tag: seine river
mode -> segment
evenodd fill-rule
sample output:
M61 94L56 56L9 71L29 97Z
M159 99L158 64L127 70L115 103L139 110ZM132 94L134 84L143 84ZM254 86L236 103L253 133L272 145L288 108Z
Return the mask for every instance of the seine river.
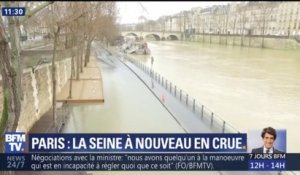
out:
M154 58L154 70L161 74L214 112L237 129L243 132L247 132L252 129L256 129L260 130L265 127L271 126L277 129L287 129L287 152L300 152L300 141L299 137L300 127L300 52L296 51L278 50L232 46L175 41L152 41L148 43L151 53ZM150 56L139 55L135 57L150 66Z

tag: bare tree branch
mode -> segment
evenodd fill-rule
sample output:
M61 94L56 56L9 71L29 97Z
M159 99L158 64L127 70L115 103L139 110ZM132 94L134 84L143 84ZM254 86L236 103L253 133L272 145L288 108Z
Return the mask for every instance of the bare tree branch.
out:
M42 4L34 9L30 11L26 12L25 16L23 17L19 20L20 24L24 23L24 22L30 18L35 14L49 5L54 3L54 1L48 1L50 2L46 2Z

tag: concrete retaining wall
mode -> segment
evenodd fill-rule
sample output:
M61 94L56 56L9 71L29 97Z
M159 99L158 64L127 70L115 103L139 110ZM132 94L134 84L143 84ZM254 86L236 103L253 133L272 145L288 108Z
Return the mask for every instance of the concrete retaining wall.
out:
M52 83L51 72L52 68L51 64L44 64L34 71L36 72L34 74L31 69L25 69L23 72L23 76L22 83L23 87L24 101L22 105L22 110L18 126L17 131L21 131L25 132L29 131L36 121L40 119L50 108L51 110L52 102ZM56 88L58 94L66 84L71 72L71 58L57 62L56 65L57 71L56 76L57 84ZM2 110L3 106L2 107L3 99L2 89L0 86L0 114L2 114Z
M212 44L213 43L226 45L226 37L227 39L227 45L233 45L240 46L242 45L248 47L256 47L261 48L262 46L262 37L249 37L245 36L242 42L241 36L231 36L225 37L227 36L209 35L199 35L195 35L191 40L191 41L200 42L210 43L210 39ZM295 39L271 38L265 38L264 44L264 48L277 49L299 49L300 47L300 43L298 43Z

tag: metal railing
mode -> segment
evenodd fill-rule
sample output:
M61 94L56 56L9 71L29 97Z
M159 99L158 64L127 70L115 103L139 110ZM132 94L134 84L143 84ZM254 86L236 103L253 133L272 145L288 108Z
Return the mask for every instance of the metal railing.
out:
M210 125L210 127L222 133L240 133L240 132L227 122L220 117L215 113L213 112L208 108L199 102L193 97L191 96L186 92L181 89L176 85L163 76L156 72L152 70L152 69L141 62L127 55L124 57L128 60L148 75L153 78L154 82L155 81L163 87L179 101L184 105L190 110L204 122Z

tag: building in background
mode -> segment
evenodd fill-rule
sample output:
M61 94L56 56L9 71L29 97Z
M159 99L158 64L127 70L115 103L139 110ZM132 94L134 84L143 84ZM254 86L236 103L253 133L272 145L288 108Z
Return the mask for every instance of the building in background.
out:
M147 20L143 25L148 25L145 31L175 32L179 32L186 36L205 33L205 34L236 35L270 36L268 35L277 36L300 36L300 2L298 1L293 2L273 1L255 1L251 2L233 2L226 5L216 5L204 8L200 7L195 7L188 11L182 11L169 16L163 16L155 21L151 20L151 25ZM128 24L131 30L136 30L137 25ZM122 28L126 30L126 27Z

